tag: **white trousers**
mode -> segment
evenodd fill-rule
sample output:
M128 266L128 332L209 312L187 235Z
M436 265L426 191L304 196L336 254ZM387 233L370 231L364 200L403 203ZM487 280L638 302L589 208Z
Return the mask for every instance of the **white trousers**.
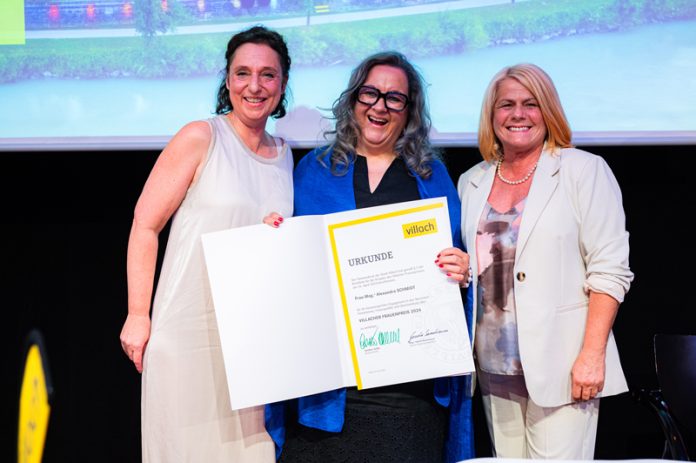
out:
M593 460L599 408L599 399L572 403L556 407L542 407L530 400L523 375L496 375L479 371L479 380L494 456L504 458L558 459L571 460Z

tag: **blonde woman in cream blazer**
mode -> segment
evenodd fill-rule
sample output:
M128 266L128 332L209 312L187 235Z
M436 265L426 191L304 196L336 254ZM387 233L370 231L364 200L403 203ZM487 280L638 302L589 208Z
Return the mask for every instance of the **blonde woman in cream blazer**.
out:
M611 328L619 306L633 279L628 263L629 248L620 189L609 167L602 158L570 147L570 130L551 79L538 66L523 64L504 69L495 76L485 95L478 142L485 160L462 175L457 186L462 203L462 233L473 271L475 326L478 331L485 316L494 323L500 313L516 327L516 336L508 337L516 347L503 346L504 353L498 352L503 336L483 347L475 341L477 365L496 365L513 372L478 371L494 452L499 457L526 458L589 459L593 456L600 397L618 394L627 390ZM490 254L490 242L502 222L484 223L485 212L492 211L522 211L510 229L513 245L508 252L507 264L498 266L496 285L508 287L507 305L502 309L480 304L479 276L494 254L503 255L500 247ZM487 361L491 351L506 362Z

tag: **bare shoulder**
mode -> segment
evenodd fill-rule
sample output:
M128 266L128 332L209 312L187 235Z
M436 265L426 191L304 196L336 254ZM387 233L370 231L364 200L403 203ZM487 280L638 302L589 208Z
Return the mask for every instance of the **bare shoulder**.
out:
M212 137L212 129L210 125L207 121L195 121L187 124L179 130L172 140L172 142L176 141L180 143L191 144L203 144L207 147Z
M210 124L205 121L195 121L187 124L180 129L169 142L161 154L160 158L169 159L174 162L199 163L206 157L212 138L212 130Z

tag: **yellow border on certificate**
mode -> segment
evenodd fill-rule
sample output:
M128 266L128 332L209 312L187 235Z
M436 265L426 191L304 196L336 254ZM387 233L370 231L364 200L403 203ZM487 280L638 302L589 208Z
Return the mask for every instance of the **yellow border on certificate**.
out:
M362 382L357 357L357 353L354 342L352 328L349 315L338 255L335 241L334 230L339 228L343 228L356 225L418 212L444 207L444 202L440 202L427 205L380 214L374 216L333 224L328 227L331 246L338 283L341 300L351 351L351 356L358 390L362 389Z

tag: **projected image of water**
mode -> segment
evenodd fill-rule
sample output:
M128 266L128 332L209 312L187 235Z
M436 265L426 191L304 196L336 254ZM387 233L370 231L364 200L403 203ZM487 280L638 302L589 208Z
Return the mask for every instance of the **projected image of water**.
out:
M327 110L345 86L352 67L370 53L387 49L401 50L421 69L427 81L435 138L451 144L474 140L483 91L492 76L504 66L522 62L538 63L554 79L574 132L599 134L614 132L696 132L692 109L696 104L696 5L675 1L667 14L638 8L641 2L594 0L590 2L487 1L413 2L376 7L364 1L329 3L328 11L314 9L301 16L288 14L289 2L269 2L267 24L286 36L293 59L289 116L271 126L277 133L303 146L321 143ZM27 143L43 138L64 137L159 137L164 141L189 120L211 117L226 42L232 32L254 23L248 15L261 14L263 4L251 3L256 12L230 1L227 14L237 13L236 22L217 21L212 13L180 26L166 34L143 37L135 25L135 19L98 26L74 22L51 26L48 16L26 30L26 45L0 45L0 150L4 141ZM539 8L549 17L539 19ZM682 14L674 13L681 4Z

